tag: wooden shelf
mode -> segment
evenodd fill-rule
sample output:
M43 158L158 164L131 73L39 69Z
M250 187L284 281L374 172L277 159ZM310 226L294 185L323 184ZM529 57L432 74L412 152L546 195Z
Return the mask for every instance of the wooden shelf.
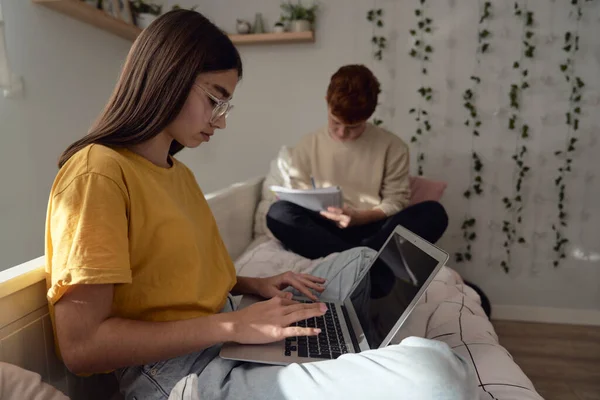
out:
M80 0L32 0L34 3L42 5L92 25L126 39L133 41L141 32L141 28L116 18ZM310 31L308 32L294 32L274 33L233 35L229 35L234 44L273 44L284 43L315 42L315 37L314 32Z
M287 43L295 43L304 42L311 43L315 41L315 36L313 31L309 31L305 32L295 32L273 33L254 34L232 35L228 35L234 44L264 44Z
M141 31L138 27L116 18L92 6L85 2L78 0L31 0L35 3L45 6L69 16L87 23L126 39L133 41L138 36Z

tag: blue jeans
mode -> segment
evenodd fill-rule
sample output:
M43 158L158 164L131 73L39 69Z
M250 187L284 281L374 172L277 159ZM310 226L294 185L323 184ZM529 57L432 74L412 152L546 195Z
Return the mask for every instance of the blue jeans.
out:
M255 399L259 400L324 398L331 399L409 399L454 400L473 399L477 397L477 386L474 374L469 364L456 354L444 343L420 338L411 337L404 340L399 344L380 349L345 355L335 360L285 366L272 366L227 360L218 357L220 346L214 346L205 350L149 365L125 368L116 372L121 391L127 400L204 399ZM342 253L334 259L322 263L315 268L313 274L327 279L327 286L322 298L345 300L354 283L364 276L371 261L376 253L368 248L356 248ZM229 301L223 312L233 311L233 302Z

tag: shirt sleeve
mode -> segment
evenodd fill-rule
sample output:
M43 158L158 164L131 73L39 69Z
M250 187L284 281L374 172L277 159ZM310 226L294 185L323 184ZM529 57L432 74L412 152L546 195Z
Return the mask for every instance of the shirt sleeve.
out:
M389 146L386 157L384 176L381 191L382 202L375 208L381 210L388 216L394 215L403 209L409 204L410 198L410 188L409 171L410 157L408 148L403 142Z
M86 173L76 177L63 189L52 196L49 211L47 233L47 244L51 253L50 264L51 281L48 296L50 303L55 304L64 294L70 286L80 284L107 284L130 283L132 279L129 258L128 221L128 198L122 187L113 179L97 173Z

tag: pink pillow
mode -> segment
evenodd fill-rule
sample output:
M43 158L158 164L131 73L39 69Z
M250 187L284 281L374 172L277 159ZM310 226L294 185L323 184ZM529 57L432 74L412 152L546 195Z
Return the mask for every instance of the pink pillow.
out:
M409 176L410 181L411 195L409 205L412 205L426 201L439 201L441 198L447 186L447 182L435 181L417 176Z

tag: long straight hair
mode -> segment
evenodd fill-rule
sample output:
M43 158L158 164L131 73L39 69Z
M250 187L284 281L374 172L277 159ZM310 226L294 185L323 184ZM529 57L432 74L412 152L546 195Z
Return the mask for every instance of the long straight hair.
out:
M70 145L61 156L58 163L59 169L77 152L88 145L94 143L114 147L124 147L144 142L156 136L178 116L199 73L237 69L239 79L242 77L242 64L240 55L228 36L201 14L193 11L180 9L168 12L160 17L141 33L134 43L128 55L117 84L105 108L86 136ZM174 139L168 153L173 155L184 147Z

